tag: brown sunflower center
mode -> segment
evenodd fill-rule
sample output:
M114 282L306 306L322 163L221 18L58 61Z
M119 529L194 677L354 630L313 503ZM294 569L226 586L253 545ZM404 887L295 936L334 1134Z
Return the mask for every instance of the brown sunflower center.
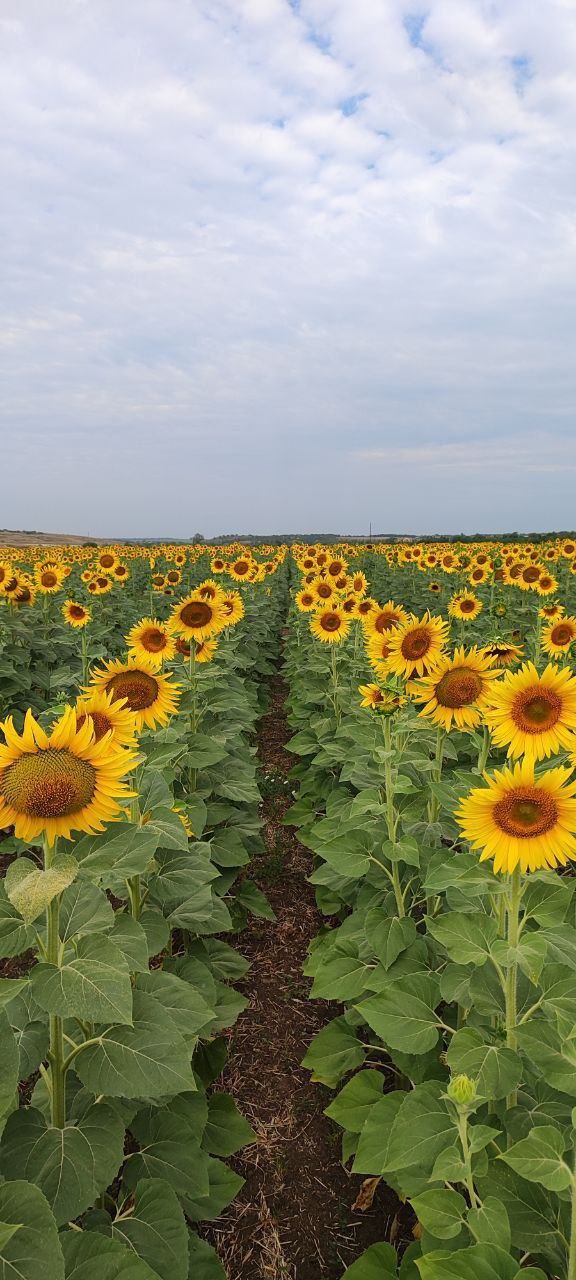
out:
M475 602L469 599L465 599L460 602L460 609L461 613L472 613L475 608Z
M244 575L249 572L249 566L248 561L240 560L236 562L234 567L237 574Z
M320 583L317 589L317 593L320 598L329 598L332 594L332 586L327 583Z
M535 786L515 788L496 803L493 812L493 818L499 828L508 835L523 838L537 837L546 833L555 825L558 815L557 805L551 795Z
M25 754L4 770L0 780L0 796L19 813L43 819L64 817L77 812L89 804L94 796L96 781L96 771L89 762L79 758L67 749L48 748L37 753Z
M568 624L560 623L552 629L550 638L554 644L562 646L568 645L573 640L573 630Z
M426 627L418 627L406 634L403 638L401 644L401 651L404 658L410 660L417 660L422 658L428 651L432 642L431 634Z
M104 553L100 558L99 564L100 562L101 567L106 568L112 567L114 563L114 557L108 553Z
M530 583L537 581L540 576L540 570L535 566L530 566L524 570L522 574L523 580Z
M333 633L339 630L342 624L342 620L338 614L334 613L326 613L321 617L320 622L322 629L329 633Z
M104 713L96 711L83 714L77 718L77 728L81 729L88 717L91 719L94 730L96 743L113 727L111 721Z
M381 610L377 616L374 622L375 629L381 634L395 627L398 622L398 615L391 610Z
M514 700L511 710L512 719L523 732L530 734L537 734L553 728L560 718L562 707L562 702L559 696L552 690L536 686L519 692Z
M55 574L51 572L47 571L41 575L41 582L43 586L48 587L54 587L57 583L57 578Z
M464 666L448 671L443 675L436 688L436 698L439 705L451 708L459 708L474 703L482 691L483 683L480 674L469 667Z
M85 616L85 611L82 606L76 605L71 605L69 608L69 616L77 620L82 620Z
M141 645L150 652L157 653L165 649L168 643L168 638L165 633L158 628L148 628L142 634L140 638Z
M157 680L151 675L138 669L132 669L114 675L107 681L106 692L112 693L115 700L126 699L129 709L135 712L151 707L158 695L159 687Z
M180 580L180 574L178 570L169 570L166 576L167 580L171 583L178 583Z
M200 628L209 625L213 617L213 611L210 606L206 601L198 600L187 603L180 611L180 619L183 624L191 628Z

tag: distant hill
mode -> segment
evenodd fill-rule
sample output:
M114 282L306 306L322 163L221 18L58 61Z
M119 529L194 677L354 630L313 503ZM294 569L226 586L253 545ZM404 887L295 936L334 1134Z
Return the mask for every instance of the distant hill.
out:
M37 531L24 531L0 530L0 547L13 546L25 547L37 545L47 546L66 545L85 545L89 543L96 543L100 545L114 542L116 539L106 538L95 539L88 536L56 533L48 533Z

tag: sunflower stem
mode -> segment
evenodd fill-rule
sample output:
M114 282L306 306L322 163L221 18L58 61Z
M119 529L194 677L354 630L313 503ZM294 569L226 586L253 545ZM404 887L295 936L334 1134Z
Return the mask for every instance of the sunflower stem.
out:
M515 954L507 966L505 994L506 1026L506 1038L507 1048L517 1051L517 982L518 966ZM510 879L510 890L508 900L508 933L507 940L509 948L516 952L519 940L519 922L520 904L523 890L521 874L519 865L517 865ZM507 1107L511 1108L517 1104L517 1091L515 1090L507 1097Z
M50 1067L50 1092L51 1122L54 1127L63 1128L66 1120L65 1101L65 1080L64 1057L63 1026L62 1017L50 1014L49 1023L50 1037L48 1055ZM47 934L46 957L48 963L60 968L61 958L61 943L59 931L60 919L60 898L58 894L49 904L46 911L47 925ZM46 839L44 846L44 869L48 870L53 862L57 842L51 847Z
M384 732L385 754L384 768L385 782L386 813L388 837L391 844L395 846L396 838L397 819L395 805L393 772L392 763L392 739L391 716L386 714L384 718ZM405 906L397 860L393 859L392 864L391 879L394 891L398 916L401 918L405 916Z
M482 745L479 752L477 767L480 774L483 774L486 768L490 747L490 733L487 725L483 725L483 738Z
M534 631L533 644L533 661L538 669L541 656L541 645L542 623L542 619L540 615L540 610L538 610Z
M87 625L82 628L81 647L82 673L82 686L86 685L88 676L88 646Z
M196 667L195 655L196 651L196 642L194 638L190 638L189 670L191 697L192 695L192 709L190 717L191 732L195 735L198 721L197 716L197 690ZM197 771L195 767L191 767L189 773L189 787L191 792L195 792L197 783Z
M331 644L331 665L332 687L332 699L334 710L336 725L338 729L340 725L340 711L337 694L338 682L337 665L336 644Z
M439 784L441 781L446 733L442 726L438 726L436 738L436 742L434 762L433 781ZM437 796L432 795L429 801L428 808L428 820L429 824L433 824L437 822L440 809L440 801Z

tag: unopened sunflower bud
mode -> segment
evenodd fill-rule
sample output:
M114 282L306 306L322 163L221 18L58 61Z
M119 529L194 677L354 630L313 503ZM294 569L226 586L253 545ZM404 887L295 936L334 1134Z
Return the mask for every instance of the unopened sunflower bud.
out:
M447 1097L458 1106L467 1107L471 1106L475 1102L477 1095L477 1087L476 1082L465 1074L461 1074L452 1078L447 1089Z

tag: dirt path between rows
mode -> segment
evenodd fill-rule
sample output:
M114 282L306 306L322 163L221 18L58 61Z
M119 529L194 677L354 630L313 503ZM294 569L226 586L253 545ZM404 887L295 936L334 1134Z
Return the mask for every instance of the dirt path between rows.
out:
M251 863L249 874L265 892L276 913L277 923L255 919L239 937L238 948L251 962L251 969L239 987L250 1002L231 1035L229 1059L222 1082L256 1131L259 1139L233 1162L246 1181L237 1199L209 1231L230 1280L335 1280L373 1241L394 1238L396 1199L383 1185L378 1188L372 1208L364 1213L353 1208L363 1180L346 1172L340 1162L340 1131L322 1114L333 1094L310 1081L309 1073L299 1066L311 1039L341 1009L325 1002L308 1000L309 981L301 974L309 943L321 926L312 888L306 880L311 868L310 854L281 821L292 799L286 776L294 761L284 747L291 734L283 709L287 688L280 674L271 679L271 701L259 728L259 759L265 772L264 829L266 851Z

